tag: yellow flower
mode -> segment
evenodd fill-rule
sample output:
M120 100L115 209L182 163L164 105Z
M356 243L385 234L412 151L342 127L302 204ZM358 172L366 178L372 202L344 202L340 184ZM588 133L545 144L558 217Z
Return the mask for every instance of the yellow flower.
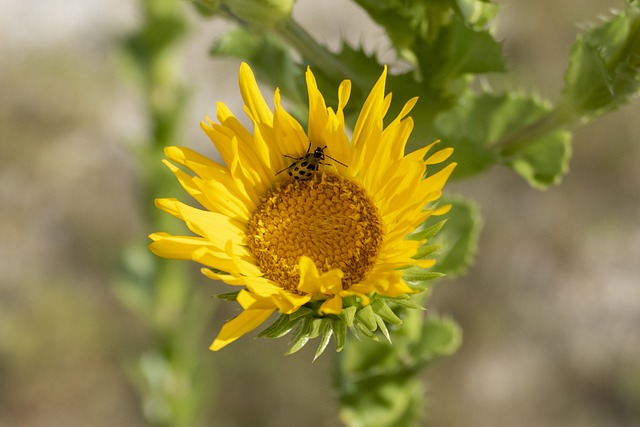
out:
M195 208L173 199L158 199L156 203L159 208L181 219L196 236L175 236L160 232L152 234L150 248L157 256L195 261L208 267L201 270L204 275L240 288L236 299L244 311L224 325L210 349L218 350L262 324L276 311L292 319L311 312L309 324L318 319L343 320L351 327L353 323L343 310L355 305L361 309L369 305L372 299L404 297L418 291L402 280L406 266L430 267L436 262L416 255L425 241L406 238L430 216L447 213L451 206L434 207L456 163L451 163L427 177L427 166L444 162L453 151L447 147L425 158L435 143L406 155L405 147L414 123L408 115L418 98L408 101L397 117L384 128L383 119L391 103L391 94L385 95L386 67L363 105L350 140L345 130L344 109L350 95L351 83L346 79L339 87L337 108L327 107L310 69L306 73L309 102L308 132L282 107L279 90L275 91L273 111L266 105L249 65L241 64L239 82L246 113L254 124L253 132L246 129L224 104L217 105L217 123L207 118L201 125L223 158L222 165L184 147L167 147L165 162L185 189L204 209ZM328 341L336 322L320 324ZM194 173L189 174L175 164Z

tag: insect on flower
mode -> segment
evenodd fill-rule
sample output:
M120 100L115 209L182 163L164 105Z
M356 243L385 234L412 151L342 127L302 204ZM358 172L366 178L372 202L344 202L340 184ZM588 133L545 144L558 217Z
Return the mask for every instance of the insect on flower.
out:
M310 153L310 149L312 144L311 141L304 156L296 157L285 155L285 157L295 160L289 166L277 172L276 175L277 175L287 170L289 175L295 179L308 179L311 177L312 173L318 171L319 165L329 165L322 162L326 157L341 165L347 167L347 165L324 153L324 151L328 146L321 147L317 147L314 151Z

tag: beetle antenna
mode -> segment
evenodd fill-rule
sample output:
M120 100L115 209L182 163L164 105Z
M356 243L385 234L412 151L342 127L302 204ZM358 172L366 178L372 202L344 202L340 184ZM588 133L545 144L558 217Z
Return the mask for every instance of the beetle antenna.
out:
M345 167L349 167L347 165L330 156L327 154L325 154L325 156L337 163Z

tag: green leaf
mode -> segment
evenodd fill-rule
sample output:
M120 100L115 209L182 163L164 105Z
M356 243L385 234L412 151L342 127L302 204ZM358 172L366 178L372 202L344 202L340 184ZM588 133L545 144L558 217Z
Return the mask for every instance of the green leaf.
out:
M436 257L437 261L435 268L440 272L453 276L457 276L463 274L471 264L476 253L481 226L481 221L479 211L475 203L459 197L453 198L449 196L443 196L441 203L452 204L452 208L448 214L448 220L447 224L434 239L443 246L442 252Z
M572 49L565 78L565 87L559 105L564 110L568 110L579 116L597 115L614 109L626 101L640 90L640 7L637 1L628 2L624 11L615 15L607 22L580 35Z
M424 360L431 360L437 357L450 355L456 352L462 343L462 329L451 319L433 316L427 318L422 330L422 337L416 354Z
M500 157L498 148L502 148L505 138L511 138L517 141L528 136L523 131L532 126L539 126L549 115L551 108L536 98L512 93L497 95L485 93L477 96L471 96L461 102L459 106L437 117L435 125L444 142L455 149L452 160L459 162L453 176L457 178L478 174L500 161L512 168L521 175L534 187L541 188L557 183L566 172L571 151L568 132L560 130L552 130L528 140L525 148L509 152L509 156ZM520 138L518 132L523 132Z
M353 393L341 396L341 405L340 418L349 427L416 427L423 409L422 398L424 392L419 378L412 378L404 376L385 377L383 382L376 382L375 378L360 385L354 389Z
M425 6L413 1L408 1L400 2L393 0L356 0L357 3L367 12L372 19L384 28L396 49L400 51L409 47L416 38L426 34L428 27ZM440 9L446 12L448 8L444 5Z
M479 0L441 0L435 1L413 0L400 1L394 0L355 0L361 7L366 10L372 19L384 28L396 49L400 52L409 48L417 38L432 39L436 37L441 27L445 26L451 21L452 17L456 15L469 26L478 28L486 25L496 15L497 7L490 2Z
M515 159L506 161L507 165L525 179L530 186L537 189L545 189L552 184L559 184L563 176L568 172L569 162L571 155L571 139L572 135L569 131L560 130L539 137L536 142L519 151L518 155Z
M469 27L461 20L455 19L447 29L436 49L442 49L437 54L431 49L418 51L418 55L427 53L434 59L438 57L443 61L436 75L436 79L443 81L466 74L477 74L493 72L505 72L505 66L501 44L495 40L488 30L475 30ZM432 60L426 61L425 57L418 56L422 64L431 64Z

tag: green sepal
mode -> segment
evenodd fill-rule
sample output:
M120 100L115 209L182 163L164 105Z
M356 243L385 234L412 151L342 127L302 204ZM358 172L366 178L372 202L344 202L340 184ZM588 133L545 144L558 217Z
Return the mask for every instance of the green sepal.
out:
M412 266L408 268L403 270L403 279L408 282L412 282L412 284L416 282L427 282L444 277L446 274L425 269L416 266Z
M289 315L291 319L291 320L295 320L301 317L302 317L314 314L314 310L308 307L302 306L297 310Z
M427 240L435 236L442 228L446 224L447 220L441 220L434 224L429 226L422 226L415 232L407 236L407 240L415 240L419 241L423 240Z
M402 324L402 319L397 316L386 303L383 299L377 298L371 305L375 313L379 316L386 322L393 325L398 325Z
M314 361L324 352L329 343L331 337L334 333L333 329L334 325L332 320L328 318L323 318L317 320L320 320L319 332L322 336L319 344L315 354L313 360Z
M387 327L382 317L377 314L374 314L377 326L380 331L384 337L385 337L389 344L392 344L391 338Z
M388 298L387 300L393 305L405 308L411 309L422 310L427 310L423 306L419 304L414 301L409 297L399 297L395 298Z
M340 352L344 347L346 341L346 337L347 325L343 320L339 319L331 319L332 327L336 343L336 352Z
M310 329L308 333L308 335L309 339L313 339L316 338L321 335L322 331L322 324L324 319L322 318L313 318L311 321Z
M258 337L275 338L279 338L285 335L291 331L295 325L295 320L292 320L290 315L285 314L281 314L276 320L275 322L265 329L261 331L258 335Z
M355 316L357 309L357 307L353 306L350 306L343 308L342 313L341 311L340 317L349 328L353 327L353 324Z
M353 332L359 339L359 334L357 333L362 333L366 337L370 339L375 341L379 341L378 336L370 329L368 325L358 320L354 321L354 328ZM374 318L374 328L377 328L377 325L375 323L375 316Z
M310 338L309 335L312 329L313 322L311 316L302 318L301 322L297 322L298 326L293 335L289 343L289 347L285 354L288 355L292 354L298 351L307 344Z
M371 305L367 305L361 309L356 312L355 318L359 321L367 328L371 331L376 331L376 321L373 309L372 309Z
M404 295L394 298L389 298L378 295L370 295L371 303L365 306L360 305L359 298L348 297L343 300L347 304L353 304L343 308L340 316L330 315L321 316L314 308L304 306L290 314L281 314L273 323L258 334L259 337L274 338L280 338L293 330L286 354L291 354L298 351L314 338L321 337L315 354L314 360L325 351L332 336L336 339L336 351L339 352L345 347L347 327L357 340L369 339L375 341L380 341L378 331L391 344L391 335L387 323L396 327L402 324L403 320L393 311L392 306L399 308L403 313L406 308L424 308L412 301L409 296ZM318 308L320 303L314 302L313 307Z
M411 257L414 259L423 259L439 251L442 247L441 245L437 244L426 244L428 245L423 245L419 247L417 252Z

